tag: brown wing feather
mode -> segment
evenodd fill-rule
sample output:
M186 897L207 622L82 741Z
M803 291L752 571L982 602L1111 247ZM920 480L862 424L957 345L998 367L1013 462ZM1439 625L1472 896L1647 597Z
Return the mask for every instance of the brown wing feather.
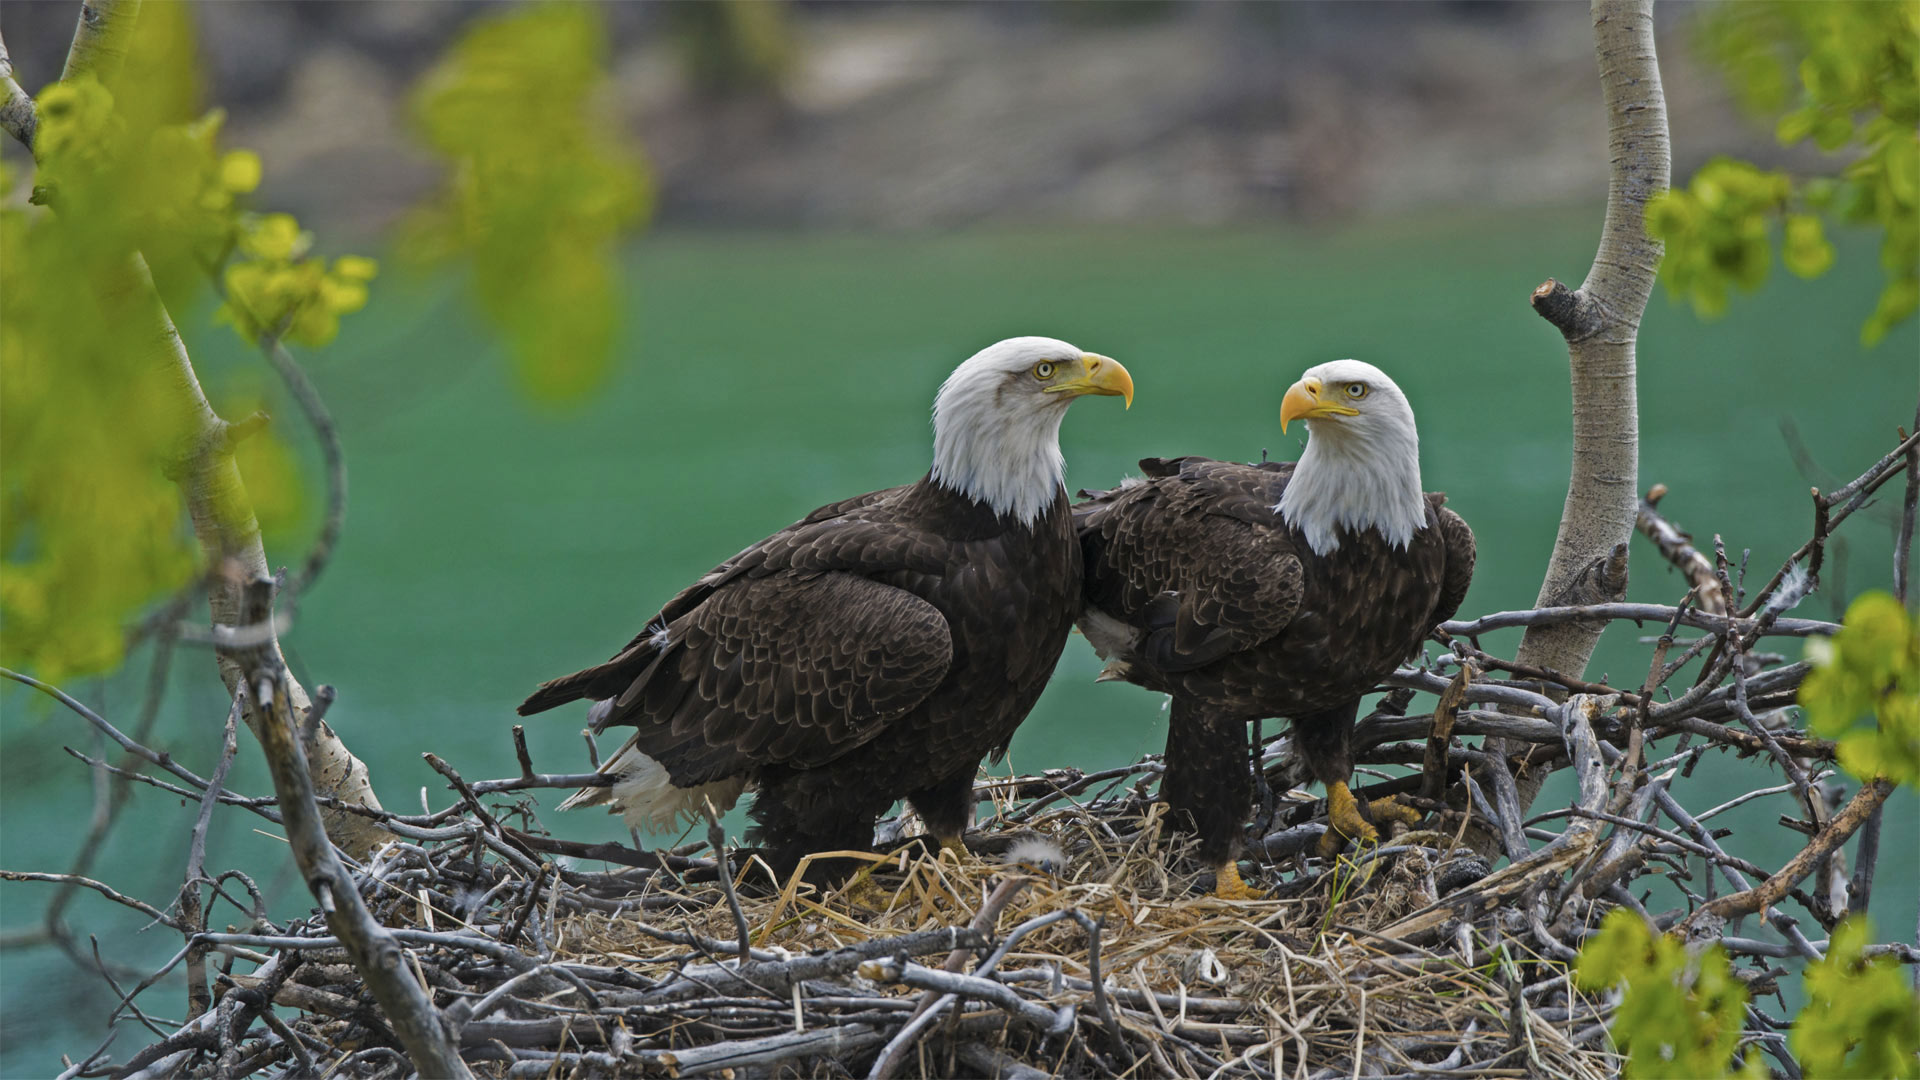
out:
M1288 534L1271 509L1290 469L1242 466L1196 458L1148 459L1140 464L1151 479L1101 493L1075 511L1086 563L1088 603L1124 618L1146 634L1141 657L1166 672L1196 667L1260 643L1283 630L1294 616L1303 592L1303 571Z
M765 765L816 767L868 741L889 722L917 706L945 677L954 653L948 622L930 603L902 590L847 573L801 574L791 572L731 582L669 627L661 659L615 699L607 724L637 726L630 743L665 766L679 785L692 785Z
M907 487L897 487L863 494L818 508L799 521L734 555L668 601L633 639L605 663L543 683L517 708L520 715L533 715L579 699L604 700L619 695L644 674L658 657L659 631L698 608L719 589L742 576L794 567L809 569L863 569L860 558L867 549L884 549L884 542L869 542L862 530L840 533L838 526L863 525L868 513L881 512ZM918 568L932 561L932 553L913 550L913 535L891 533L893 562ZM887 570L887 551L878 550L882 563L870 569ZM602 715L593 726L597 732L613 721ZM868 528L865 534L881 532Z
M1438 493L1429 493L1428 498L1437 517L1440 534L1444 540L1446 561L1441 592L1433 613L1432 623L1436 625L1451 619L1458 611L1470 587L1476 556L1475 540L1471 530L1461 517L1444 507L1445 495Z
M944 541L903 525L891 516L898 487L831 504L730 558L672 599L621 652L605 664L544 684L519 707L523 716L584 697L612 703L593 718L594 727L635 726L630 744L666 766L676 783L688 786L769 764L814 767L868 741L890 721L918 705L944 678L953 658L952 634L944 616L930 602L872 578L903 572L939 572Z

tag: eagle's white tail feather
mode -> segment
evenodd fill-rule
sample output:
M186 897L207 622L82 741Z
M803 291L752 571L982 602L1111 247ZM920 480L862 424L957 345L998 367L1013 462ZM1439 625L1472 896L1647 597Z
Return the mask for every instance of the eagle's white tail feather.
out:
M711 798L717 810L723 813L732 808L748 785L742 776L686 787L676 786L665 767L630 742L602 766L603 772L619 777L612 787L583 788L561 803L560 810L607 804L610 813L620 813L628 826L650 832L671 831L703 817L705 801Z

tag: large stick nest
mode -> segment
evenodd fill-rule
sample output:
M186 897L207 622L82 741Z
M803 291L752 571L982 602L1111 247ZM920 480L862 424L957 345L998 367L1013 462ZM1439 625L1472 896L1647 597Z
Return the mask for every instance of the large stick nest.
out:
M1618 1063L1602 1036L1602 1007L1569 988L1565 964L1506 934L1496 905L1419 945L1381 933L1486 873L1486 864L1438 833L1414 833L1332 862L1296 856L1272 870L1270 899L1230 903L1209 896L1145 790L1159 767L1151 758L1114 775L1105 792L1075 797L1095 784L1075 773L981 782L993 812L964 855L909 841L830 893L773 878L757 859L725 862L738 888L724 889L705 843L665 853L659 866L600 871L536 859L541 837L471 812L443 830L449 839L392 845L356 876L375 915L400 935L478 1074L500 1076L731 1075L866 1076L883 1060L890 1075L1110 1076L1613 1075ZM230 981L295 1012L285 1026L316 1067L337 1077L402 1076L410 1071L366 990L317 915L278 939L223 936L232 949L275 951L261 973ZM287 1036L246 1042L208 1031L200 1046L158 1043L135 1063L227 1076L297 1064ZM943 992L957 995L905 1036L902 1029ZM237 1013L244 995L228 994L223 1010ZM750 953L739 956L743 920Z

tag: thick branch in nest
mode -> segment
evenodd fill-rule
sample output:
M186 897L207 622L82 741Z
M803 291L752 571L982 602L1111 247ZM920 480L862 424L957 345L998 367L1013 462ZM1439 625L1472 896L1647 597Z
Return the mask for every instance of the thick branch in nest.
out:
M1712 560L1693 546L1691 536L1679 529L1658 512L1657 505L1668 491L1664 484L1655 484L1640 501L1635 527L1651 540L1664 558L1682 573L1693 588L1698 606L1702 611L1713 614L1724 614L1731 610L1732 605Z

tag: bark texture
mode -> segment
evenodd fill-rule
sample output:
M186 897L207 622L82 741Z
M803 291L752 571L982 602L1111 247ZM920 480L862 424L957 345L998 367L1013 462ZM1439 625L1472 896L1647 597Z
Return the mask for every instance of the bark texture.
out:
M182 339L155 289L144 259L136 253L129 258L126 276L112 287L126 292L127 307L147 328L148 354L138 360L166 371L173 392L165 407L179 411L188 435L170 470L181 489L197 536L211 570L207 579L212 622L218 627L243 627L243 583L270 575L256 517L231 451L236 431L215 413L201 387ZM89 75L110 81L124 61L139 12L140 0L88 0L83 6L62 75L65 80ZM311 704L304 689L288 675L287 695L307 734L305 752L315 790L325 797L377 811L379 807L364 764L354 757L328 725L305 723ZM321 810L328 836L352 857L360 858L392 836L372 819L336 809ZM231 649L216 652L219 671L230 695L238 691L243 672ZM253 696L244 694L246 723L265 746L268 717L252 704ZM249 632L262 636L271 659L284 668L284 658L270 622Z
M1533 308L1564 334L1571 373L1573 445L1572 473L1560 525L1537 605L1541 607L1602 603L1622 599L1627 585L1627 544L1636 524L1638 440L1635 351L1638 329L1655 281L1663 246L1645 233L1644 216L1647 201L1670 186L1670 145L1665 103L1654 44L1652 0L1593 0L1591 7L1597 61L1609 128L1609 195L1600 245L1587 278L1577 291L1549 278L1532 296ZM1584 672L1600 633L1599 623L1576 622L1527 628L1516 662L1578 678ZM1517 779L1522 806L1531 803L1545 775L1524 770ZM1494 739L1487 748L1509 754L1526 748Z
M142 0L84 0L61 77L62 82L90 74L103 83L111 81L125 61Z
M175 479L181 488L197 538L213 571L208 575L208 597L213 625L246 629L237 639L261 638L272 661L284 668L284 659L271 621L250 626L245 617L243 593L246 582L271 576L259 529L243 479L233 457L233 427L215 413L201 387L185 346L146 272L144 261L135 255L132 285L148 308L154 352L144 361L162 366L174 391L172 406L185 414L190 439L176 460ZM305 689L289 674L285 678L291 707L301 719L305 756L317 794L371 810L381 809L364 764L352 754L327 723L306 724L311 705ZM328 836L348 854L360 859L392 836L372 818L337 809L321 808ZM237 692L244 674L233 649L216 650L217 667L229 693ZM266 747L266 726L272 721L254 705L252 695L245 695L244 720Z
M0 128L30 150L33 144L37 118L32 99L15 79L12 62L3 40L0 38Z
M392 932L370 914L356 883L337 856L329 831L316 811L314 776L319 770L307 767L294 725L306 726L306 713L297 711L289 692L295 686L280 657L278 645L270 640L258 646L233 650L222 662L233 665L244 684L242 694L251 713L261 718L257 732L270 767L291 852L331 931L336 935L421 1076L465 1080L472 1075L458 1053L456 1034L407 963L405 950ZM269 578L259 577L235 582L232 593L241 603L250 624L271 625L274 584ZM331 694L330 688L321 687L323 698Z

